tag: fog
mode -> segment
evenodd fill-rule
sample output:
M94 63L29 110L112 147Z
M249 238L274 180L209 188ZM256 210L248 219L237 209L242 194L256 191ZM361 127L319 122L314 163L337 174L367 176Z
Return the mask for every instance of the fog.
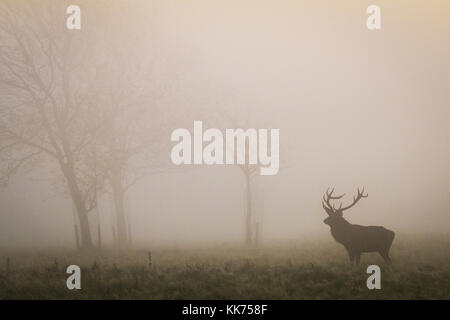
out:
M450 104L450 3L445 1L380 1L382 30L371 31L366 28L366 9L371 1L98 1L55 1L31 5L38 16L49 17L61 29L48 39L36 27L34 39L62 41L70 36L80 52L70 85L84 103L101 115L111 102L123 105L117 128L136 112L143 112L132 125L139 139L152 139L143 155L133 160L135 167L149 167L131 185L125 196L126 223L130 226L133 244L139 246L244 243L245 234L246 194L245 176L238 165L172 165L169 152L175 143L170 141L170 133L178 127L193 131L193 120L201 120L210 128L280 128L280 171L274 176L252 175L253 207L262 243L329 237L329 227L322 222L327 216L322 207L322 196L328 187L334 187L338 194L345 193L344 205L350 203L358 188L364 186L369 195L343 216L353 224L382 225L401 233L425 234L448 233L450 224ZM40 156L39 160L17 169L0 190L0 247L75 247L74 226L78 218L60 168L50 157ZM111 245L116 221L112 196L108 188L98 187L98 203L88 214L93 242L97 241L97 224L101 225L104 245ZM23 92L8 88L12 74L2 65L0 106L3 120L12 103L26 103ZM66 5L79 3L81 10L81 30L66 30ZM28 10L24 1L5 2L19 17ZM2 33L2 53L11 46ZM32 22L19 24L27 33ZM9 20L1 18L0 23L3 31ZM4 168L9 155L0 159ZM117 53L117 61L109 57L111 52ZM51 93L58 95L58 86ZM55 75L54 83L62 81Z

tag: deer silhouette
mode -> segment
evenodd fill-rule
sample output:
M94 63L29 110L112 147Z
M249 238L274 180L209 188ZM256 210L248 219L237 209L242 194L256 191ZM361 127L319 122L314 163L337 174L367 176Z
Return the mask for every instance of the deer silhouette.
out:
M334 239L345 247L349 256L351 264L359 265L360 261L360 254L366 252L378 252L387 263L391 263L389 252L391 245L395 236L394 232L381 226L363 226L350 223L343 218L343 212L353 207L360 199L368 197L368 193L364 195L364 187L361 192L358 187L358 195L353 197L353 203L345 207L340 204L339 208L335 208L335 206L330 204L330 200L337 200L342 198L345 194L338 196L333 196L334 188L329 193L329 187L323 197L322 205L328 216L323 222L330 226L331 233Z

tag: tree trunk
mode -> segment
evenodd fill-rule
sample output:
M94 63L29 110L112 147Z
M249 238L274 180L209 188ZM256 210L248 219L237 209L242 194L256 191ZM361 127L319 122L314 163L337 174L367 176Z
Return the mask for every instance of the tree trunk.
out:
M125 191L122 185L122 182L120 178L120 174L116 173L112 173L111 183L116 216L117 234L117 245L122 247L127 245L127 229L125 215L124 205Z
M116 231L114 226L112 226L112 230L113 244L115 246L117 246L117 242Z
M102 245L101 227L99 223L97 228L98 244L98 248L101 249Z
M131 225L132 224L128 223L128 245L131 246L132 244L132 236L131 229Z
M255 225L255 235L254 240L255 246L258 246L259 244L259 225L258 221Z
M93 247L88 217L88 211L85 204L80 191L76 182L75 175L72 169L62 163L61 167L67 181L71 197L76 209L80 225L81 241L81 249L89 249Z
M78 227L76 223L74 225L75 238L76 244L76 249L79 250L80 248L80 243L79 238Z
M251 188L250 173L247 169L245 172L246 188L246 201L247 205L245 225L245 241L246 245L250 246L252 243L252 209Z
M85 249L89 249L93 247L93 243L92 240L91 235L88 218L86 210L82 211L81 211L77 209L78 217L80 222L81 240L81 248Z

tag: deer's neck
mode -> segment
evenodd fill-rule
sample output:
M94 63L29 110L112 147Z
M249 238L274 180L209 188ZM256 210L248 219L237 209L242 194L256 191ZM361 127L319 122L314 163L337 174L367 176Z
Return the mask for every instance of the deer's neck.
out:
M344 219L342 219L342 221L332 225L331 228L331 233L333 237L336 241L340 243L345 244L347 238L349 234L349 230L351 226L349 222Z

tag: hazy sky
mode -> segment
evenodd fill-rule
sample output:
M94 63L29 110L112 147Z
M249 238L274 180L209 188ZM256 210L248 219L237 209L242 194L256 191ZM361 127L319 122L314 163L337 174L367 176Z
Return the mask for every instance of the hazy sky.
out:
M121 21L121 33L110 32L104 43L114 43L122 50L128 50L138 66L141 58L152 62L142 68L151 68L151 79L135 77L150 92L164 92L146 102L149 108L157 102L167 113L169 131L185 125L192 131L193 120L207 121L221 117L222 112L236 115L237 121L249 127L280 129L281 168L277 176L255 177L254 184L263 202L262 240L297 239L310 235L329 235L328 227L322 222L326 215L322 208L321 197L328 186L335 186L338 193L347 193L344 202L350 201L358 186L365 186L369 196L344 215L352 223L382 225L395 231L428 233L449 232L450 220L450 59L450 1L375 1L381 7L382 30L370 31L366 28L366 8L372 1L160 1L116 1L118 8L102 2L81 12L86 21L99 24L104 20ZM149 244L182 244L192 242L241 242L244 234L244 178L239 168L230 166L179 167L181 168L145 177L130 190L127 201L135 242ZM73 243L73 214L70 199L53 188L35 172L31 173L19 173L9 187L0 191L0 246L69 245ZM91 221L95 226L99 214L106 236L110 239L112 211L108 197L103 197L98 211L91 212ZM131 34L138 43L136 47L122 46L120 40L128 41ZM166 163L170 166L170 154L168 150ZM171 144L168 134L165 143Z

